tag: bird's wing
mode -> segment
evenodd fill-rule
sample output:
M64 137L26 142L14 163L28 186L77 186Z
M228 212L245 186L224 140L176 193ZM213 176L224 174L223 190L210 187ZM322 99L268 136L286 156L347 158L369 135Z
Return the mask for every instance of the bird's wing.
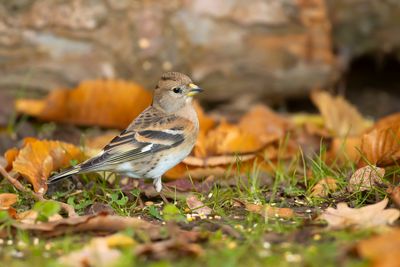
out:
M143 113L125 130L119 135L114 138L102 151L99 155L81 164L81 171L101 170L103 166L117 165L122 163L139 159L154 153L180 145L185 140L184 132L185 124L188 120L171 115L166 115L158 114L156 110L148 109Z

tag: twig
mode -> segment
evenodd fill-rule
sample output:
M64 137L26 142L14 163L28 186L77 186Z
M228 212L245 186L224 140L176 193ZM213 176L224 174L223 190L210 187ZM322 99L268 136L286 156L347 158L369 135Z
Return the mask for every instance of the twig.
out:
M37 201L43 201L47 200L42 196L44 195L35 192L29 189L24 186L16 179L5 170L3 166L0 166L0 174L4 177L19 191L31 194ZM51 200L57 202L63 210L67 212L68 216L71 217L78 216L73 207L66 203L61 202L53 200Z

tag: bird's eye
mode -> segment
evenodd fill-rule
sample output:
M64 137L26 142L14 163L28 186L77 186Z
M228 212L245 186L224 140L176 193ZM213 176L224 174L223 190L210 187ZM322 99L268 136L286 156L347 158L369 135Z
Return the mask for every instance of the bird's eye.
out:
M178 87L176 87L172 89L174 93L175 93L179 94L182 93L182 89Z

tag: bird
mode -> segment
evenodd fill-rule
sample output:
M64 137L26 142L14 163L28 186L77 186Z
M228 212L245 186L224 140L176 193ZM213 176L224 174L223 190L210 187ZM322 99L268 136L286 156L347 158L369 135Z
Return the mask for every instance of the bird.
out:
M166 72L161 77L154 90L152 104L134 119L125 130L115 137L102 149L100 153L85 161L50 177L46 183L53 184L72 175L104 171L112 172L132 178L144 178L153 179L153 184L156 191L161 193L162 187L162 182L161 178L164 173L175 166L188 156L195 144L199 130L199 121L192 102L194 96L203 91L199 86L195 85L187 75L177 72Z

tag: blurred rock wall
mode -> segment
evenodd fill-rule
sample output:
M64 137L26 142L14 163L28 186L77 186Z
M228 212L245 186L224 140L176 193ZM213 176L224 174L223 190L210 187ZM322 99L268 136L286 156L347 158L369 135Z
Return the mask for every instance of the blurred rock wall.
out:
M195 81L208 90L203 96L206 100L218 103L231 99L284 97L304 94L311 88L332 84L352 56L375 50L384 51L398 48L400 43L400 0L186 0L13 0L0 2L0 95L5 100L4 89L36 91L45 91L60 87L73 86L82 80L102 77L131 79L152 88L162 72L170 70L182 71L191 75ZM339 56L333 54L335 48Z
M187 72L197 82L209 90L205 98L220 101L243 95L284 96L302 93L312 87L329 83L333 80L336 68L331 43L331 28L324 0L191 0L150 0L146 1L118 0L15 0L0 2L0 88L31 88L37 90L49 90L59 87L72 86L82 80L102 77L113 78L117 77L134 80L152 88L162 72L172 70Z

